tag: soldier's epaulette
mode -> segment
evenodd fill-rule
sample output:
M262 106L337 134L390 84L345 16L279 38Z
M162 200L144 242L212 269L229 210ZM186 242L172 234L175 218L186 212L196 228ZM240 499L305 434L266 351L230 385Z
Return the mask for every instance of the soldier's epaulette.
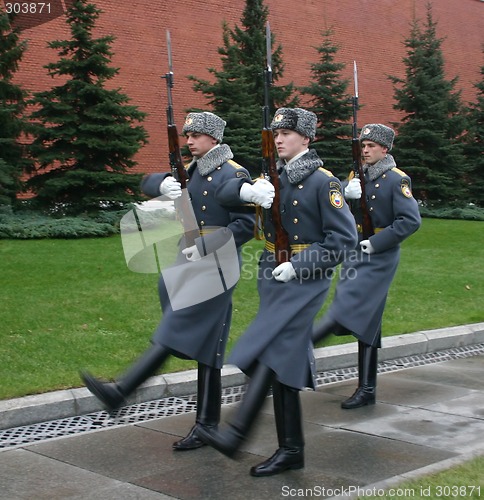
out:
M396 167L392 168L392 172L393 171L397 173L402 176L407 176L407 174L403 171Z
M242 169L244 169L243 171L239 171L235 174L237 178L249 178L248 174L246 173L244 167L239 164L233 160L228 160L227 164L228 163L237 170Z
M319 167L318 170L322 172L328 176L329 177L333 177L333 173L329 170L326 169L322 167Z
M227 161L229 162L228 163L233 166L233 167L237 169L243 168L245 168L233 160L231 159Z

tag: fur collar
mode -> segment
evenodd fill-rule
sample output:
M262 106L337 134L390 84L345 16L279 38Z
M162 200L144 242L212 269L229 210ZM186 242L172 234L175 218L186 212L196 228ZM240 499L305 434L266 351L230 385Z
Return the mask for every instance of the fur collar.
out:
M221 144L221 145L212 149L203 156L204 157L198 158L194 157L189 167L190 169L196 161L198 170L201 176L207 176L217 168L227 161L233 158L233 154L229 146L225 144Z
M288 179L291 184L297 184L303 180L323 165L323 161L319 157L315 149L310 149L307 153L294 161L286 164L283 160L278 160L277 165L278 169L282 167L286 170Z
M392 155L388 154L384 158L373 165L365 164L363 167L366 174L367 171L370 181L374 181L384 173L392 168L396 167L395 161Z

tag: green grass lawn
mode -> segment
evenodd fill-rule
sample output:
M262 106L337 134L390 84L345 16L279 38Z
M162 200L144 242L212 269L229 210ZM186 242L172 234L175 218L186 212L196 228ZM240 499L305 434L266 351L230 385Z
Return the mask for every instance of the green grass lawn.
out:
M98 376L111 378L128 366L149 344L149 339L160 318L160 310L157 294L157 275L132 273L126 266L119 235L107 238L68 240L0 240L1 283L0 294L0 399L81 386L78 370L88 369ZM483 299L484 295L484 222L424 219L422 228L403 245L401 263L390 293L384 318L384 336L442 327L484 321ZM251 241L244 248L244 262L241 279L234 295L234 310L229 349L251 321L258 307L255 272L262 243ZM163 368L164 372L182 370L194 367L196 363L172 358ZM353 337L332 337L329 343L353 341Z

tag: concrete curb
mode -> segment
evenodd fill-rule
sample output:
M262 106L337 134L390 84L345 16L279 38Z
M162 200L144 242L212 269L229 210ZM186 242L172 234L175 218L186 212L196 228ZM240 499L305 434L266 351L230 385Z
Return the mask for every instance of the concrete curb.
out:
M102 406L94 396L85 388L78 388L0 401L0 429L5 429L65 418L78 416L102 410ZM429 353L462 346L484 343L484 323L473 324L418 332L384 338L379 355L379 361L384 361ZM132 404L168 397L179 397L195 394L197 389L197 369L152 377L140 387L127 403ZM316 367L317 371L326 371L351 367L356 365L357 341L352 343L315 349ZM245 384L245 376L235 367L227 365L222 369L222 383L224 388Z
M484 323L476 323L474 324L430 330L425 330L413 333L392 336L383 338L378 358L380 362L389 360L435 352L457 347L484 343ZM315 349L316 367L317 371L325 371L351 367L356 365L357 341L352 343Z

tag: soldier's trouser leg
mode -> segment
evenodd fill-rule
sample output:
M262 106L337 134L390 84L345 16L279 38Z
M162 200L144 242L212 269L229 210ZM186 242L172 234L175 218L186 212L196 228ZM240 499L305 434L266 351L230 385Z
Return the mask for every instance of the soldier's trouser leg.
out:
M378 348L358 341L359 357L359 383L358 387L352 396L346 400L342 402L341 407L345 409L351 409L373 404L375 403L376 395L376 384L378 361Z
M186 437L178 441L173 444L173 449L179 451L190 450L200 448L206 444L198 437L198 429L201 427L212 428L216 428L220 420L221 398L222 389L221 382L221 370L199 363L198 368L197 391L197 404L195 424Z
M268 367L258 363L250 380L245 394L242 400L239 404L231 421L224 430L219 430L203 427L198 429L198 435L203 441L227 456L233 457L250 430L261 408L268 393L271 384L274 378L274 372Z
M279 448L270 458L256 466L251 468L250 474L257 477L274 475L290 469L299 469L304 467L304 442L302 424L302 417L299 390L287 386L276 381L272 384L273 390L273 398L274 410L278 441Z
M130 367L126 373L113 383L104 383L86 372L82 372L81 376L86 386L109 410L113 410L123 405L126 398L158 369L170 354L170 350L163 346L158 344L152 344L150 348Z

